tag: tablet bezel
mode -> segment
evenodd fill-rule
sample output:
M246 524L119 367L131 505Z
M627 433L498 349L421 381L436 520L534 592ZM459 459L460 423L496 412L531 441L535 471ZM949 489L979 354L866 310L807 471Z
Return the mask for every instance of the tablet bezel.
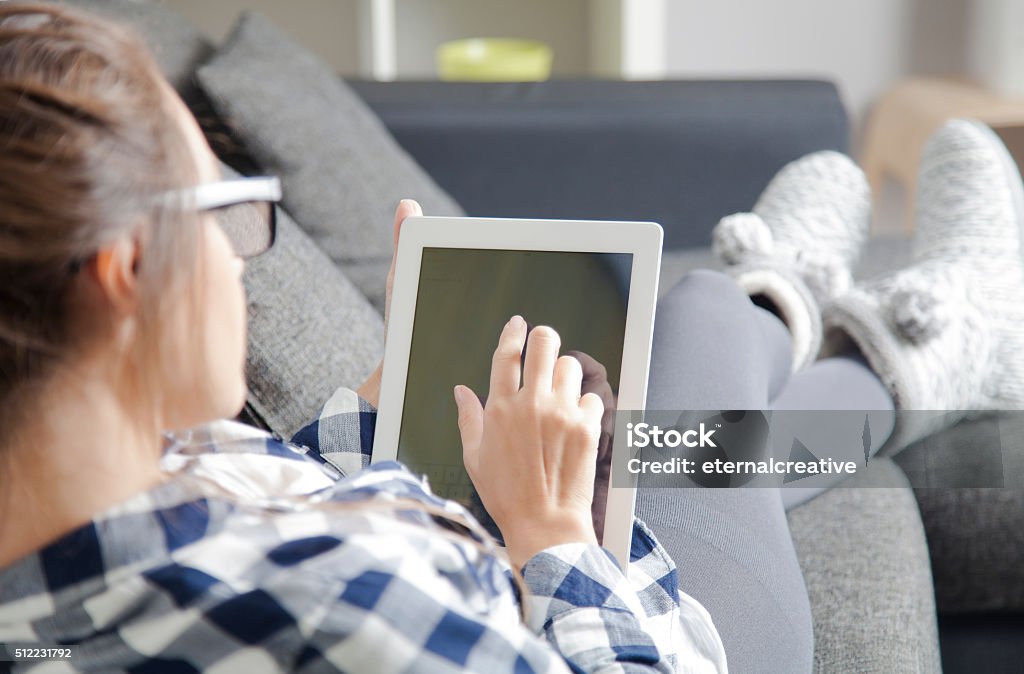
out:
M453 248L633 254L617 405L618 410L643 410L645 402L659 276L663 233L659 224L649 222L500 219L418 216L408 218L402 223L388 323L377 421L371 462L396 460L403 410L423 248ZM603 543L624 569L629 559L635 496L635 486L609 488ZM623 451L624 445L616 441L613 451Z

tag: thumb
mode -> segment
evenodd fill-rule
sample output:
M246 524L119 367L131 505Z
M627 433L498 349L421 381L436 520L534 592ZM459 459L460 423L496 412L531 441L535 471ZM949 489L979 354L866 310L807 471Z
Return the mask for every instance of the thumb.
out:
M401 227L404 220L408 217L423 215L422 209L417 201L410 199L402 199L396 209L393 227L393 244L394 250L397 250Z
M459 385L454 388L455 401L458 408L458 423L463 449L463 456L464 464L471 476L475 470L483 429L483 408L475 393L466 386Z

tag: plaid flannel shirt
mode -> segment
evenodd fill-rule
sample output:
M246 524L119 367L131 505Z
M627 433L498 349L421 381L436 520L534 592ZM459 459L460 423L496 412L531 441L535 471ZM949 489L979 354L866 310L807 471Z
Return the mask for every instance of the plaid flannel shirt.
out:
M394 462L367 467L377 413L351 390L339 389L313 422L288 443L234 422L218 422L169 439L163 463L170 479L100 515L41 550L0 571L0 643L9 647L71 645L75 650L70 662L14 662L15 671L238 672L552 672L725 672L725 654L709 615L696 601L679 592L676 569L642 523L635 526L629 570L624 575L603 548L581 544L559 545L537 554L521 570L528 591L520 604L507 564L470 522L469 534L453 532L449 520L471 520L463 507L432 495L427 484Z

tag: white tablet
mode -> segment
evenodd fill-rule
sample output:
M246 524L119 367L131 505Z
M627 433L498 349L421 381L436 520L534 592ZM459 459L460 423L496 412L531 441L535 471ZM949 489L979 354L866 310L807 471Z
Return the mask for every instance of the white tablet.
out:
M502 327L512 315L522 315L530 326L549 325L561 335L562 352L576 355L584 366L584 392L593 390L605 399L606 411L599 458L594 518L599 539L623 566L629 559L635 489L609 485L612 447L611 437L615 410L642 410L645 400L662 244L662 228L655 223L416 217L403 222L397 258L372 461L399 460L413 472L425 474L435 494L464 503L500 541L500 535L481 503L464 468L453 387L464 383L486 401L492 356Z

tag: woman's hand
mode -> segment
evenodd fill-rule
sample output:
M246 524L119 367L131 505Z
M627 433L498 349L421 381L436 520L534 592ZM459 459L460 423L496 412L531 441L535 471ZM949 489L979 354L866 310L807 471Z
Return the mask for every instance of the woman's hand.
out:
M389 271L386 280L386 289L384 319L385 335L387 330L393 290L396 258L401 226L407 217L423 215L421 207L415 200L403 199L399 204L395 213L393 225L393 255ZM376 408L379 404L379 400L383 363L383 359L364 383L356 389L358 395L369 402Z
M525 320L515 315L503 329L492 362L490 388L485 410L470 388L459 385L455 389L465 466L485 506L504 536L511 562L521 568L534 554L560 543L580 542L597 544L591 514L597 450L604 406L599 396L589 392L581 397L582 368L578 360L570 356L558 357L560 338L554 330L544 325L531 330L524 363L521 367L523 345L528 340Z

